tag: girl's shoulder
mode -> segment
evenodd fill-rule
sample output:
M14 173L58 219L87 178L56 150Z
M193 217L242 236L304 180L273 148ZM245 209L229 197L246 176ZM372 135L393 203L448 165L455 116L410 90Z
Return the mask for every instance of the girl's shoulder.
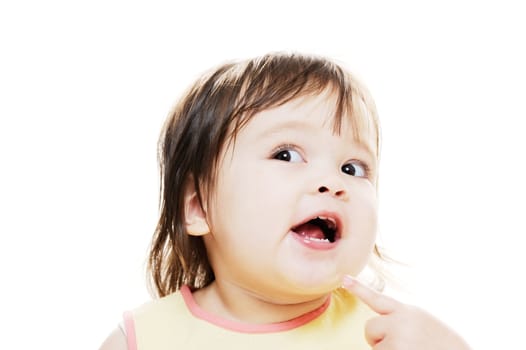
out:
M101 346L99 350L137 350L137 328L139 328L142 337L143 333L156 332L164 328L163 325L173 324L166 318L172 318L176 315L181 315L181 311L185 309L182 303L180 291L167 296L149 301L138 307L130 311L124 311L123 320L115 330L109 335Z

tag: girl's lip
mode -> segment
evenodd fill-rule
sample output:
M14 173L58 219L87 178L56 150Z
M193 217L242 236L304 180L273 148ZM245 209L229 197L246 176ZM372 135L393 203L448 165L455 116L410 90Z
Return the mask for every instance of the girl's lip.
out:
M305 224L314 219L318 218L327 220L331 221L336 228L336 237L337 239L341 238L343 230L343 224L341 218L339 214L335 212L321 211L308 216L303 220L291 227L294 228L298 227L301 225Z
M320 211L308 216L297 224L293 226L290 231L295 239L305 246L312 249L321 250L329 250L335 248L342 236L343 228L343 224L340 216L338 213L329 211ZM294 231L294 229L316 218L318 218L329 221L335 226L335 239L332 243L328 240L323 240L310 237L304 236Z

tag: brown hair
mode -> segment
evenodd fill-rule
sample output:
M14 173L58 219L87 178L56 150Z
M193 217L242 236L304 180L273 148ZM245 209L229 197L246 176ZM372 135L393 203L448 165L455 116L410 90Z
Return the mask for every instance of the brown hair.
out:
M355 136L360 139L359 131L366 124L375 130L377 157L379 150L379 129L375 105L368 91L336 63L321 57L284 53L274 53L249 60L224 64L204 75L186 92L167 119L161 134L158 147L161 183L160 216L151 245L148 263L148 270L157 296L164 296L178 290L184 283L193 289L203 288L215 279L202 238L187 234L185 226L184 198L186 185L194 185L201 206L205 203L203 195L209 196L213 188L218 162L225 144L232 142L239 131L257 112L283 104L297 97L309 94L318 94L328 89L336 96L334 127L338 132L343 116L350 116ZM381 255L375 245L376 256Z

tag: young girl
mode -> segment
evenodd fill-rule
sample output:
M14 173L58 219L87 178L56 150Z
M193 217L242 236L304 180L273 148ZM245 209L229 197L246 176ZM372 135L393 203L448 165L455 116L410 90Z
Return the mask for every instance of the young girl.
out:
M159 144L162 189L161 214L150 251L149 270L159 298L125 314L123 324L108 337L101 349L112 350L207 348L252 349L469 349L464 341L446 326L425 312L382 295L354 279L372 259L381 257L376 245L379 132L377 113L371 96L351 75L336 64L323 58L292 54L271 54L251 60L223 65L199 79L181 100L165 124Z

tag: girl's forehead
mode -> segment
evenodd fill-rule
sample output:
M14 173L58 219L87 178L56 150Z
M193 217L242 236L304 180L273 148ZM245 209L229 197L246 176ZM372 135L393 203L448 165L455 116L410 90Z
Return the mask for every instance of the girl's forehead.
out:
M356 98L351 100L352 104L345 107L338 113L338 97L329 91L323 91L322 93L299 96L283 104L256 112L245 121L243 127L234 132L234 138L238 138L240 132L250 137L256 137L275 134L287 131L299 131L320 128L330 128L335 135L346 134L355 142L361 144L377 158L378 152L378 128L371 111L367 107L363 100Z

